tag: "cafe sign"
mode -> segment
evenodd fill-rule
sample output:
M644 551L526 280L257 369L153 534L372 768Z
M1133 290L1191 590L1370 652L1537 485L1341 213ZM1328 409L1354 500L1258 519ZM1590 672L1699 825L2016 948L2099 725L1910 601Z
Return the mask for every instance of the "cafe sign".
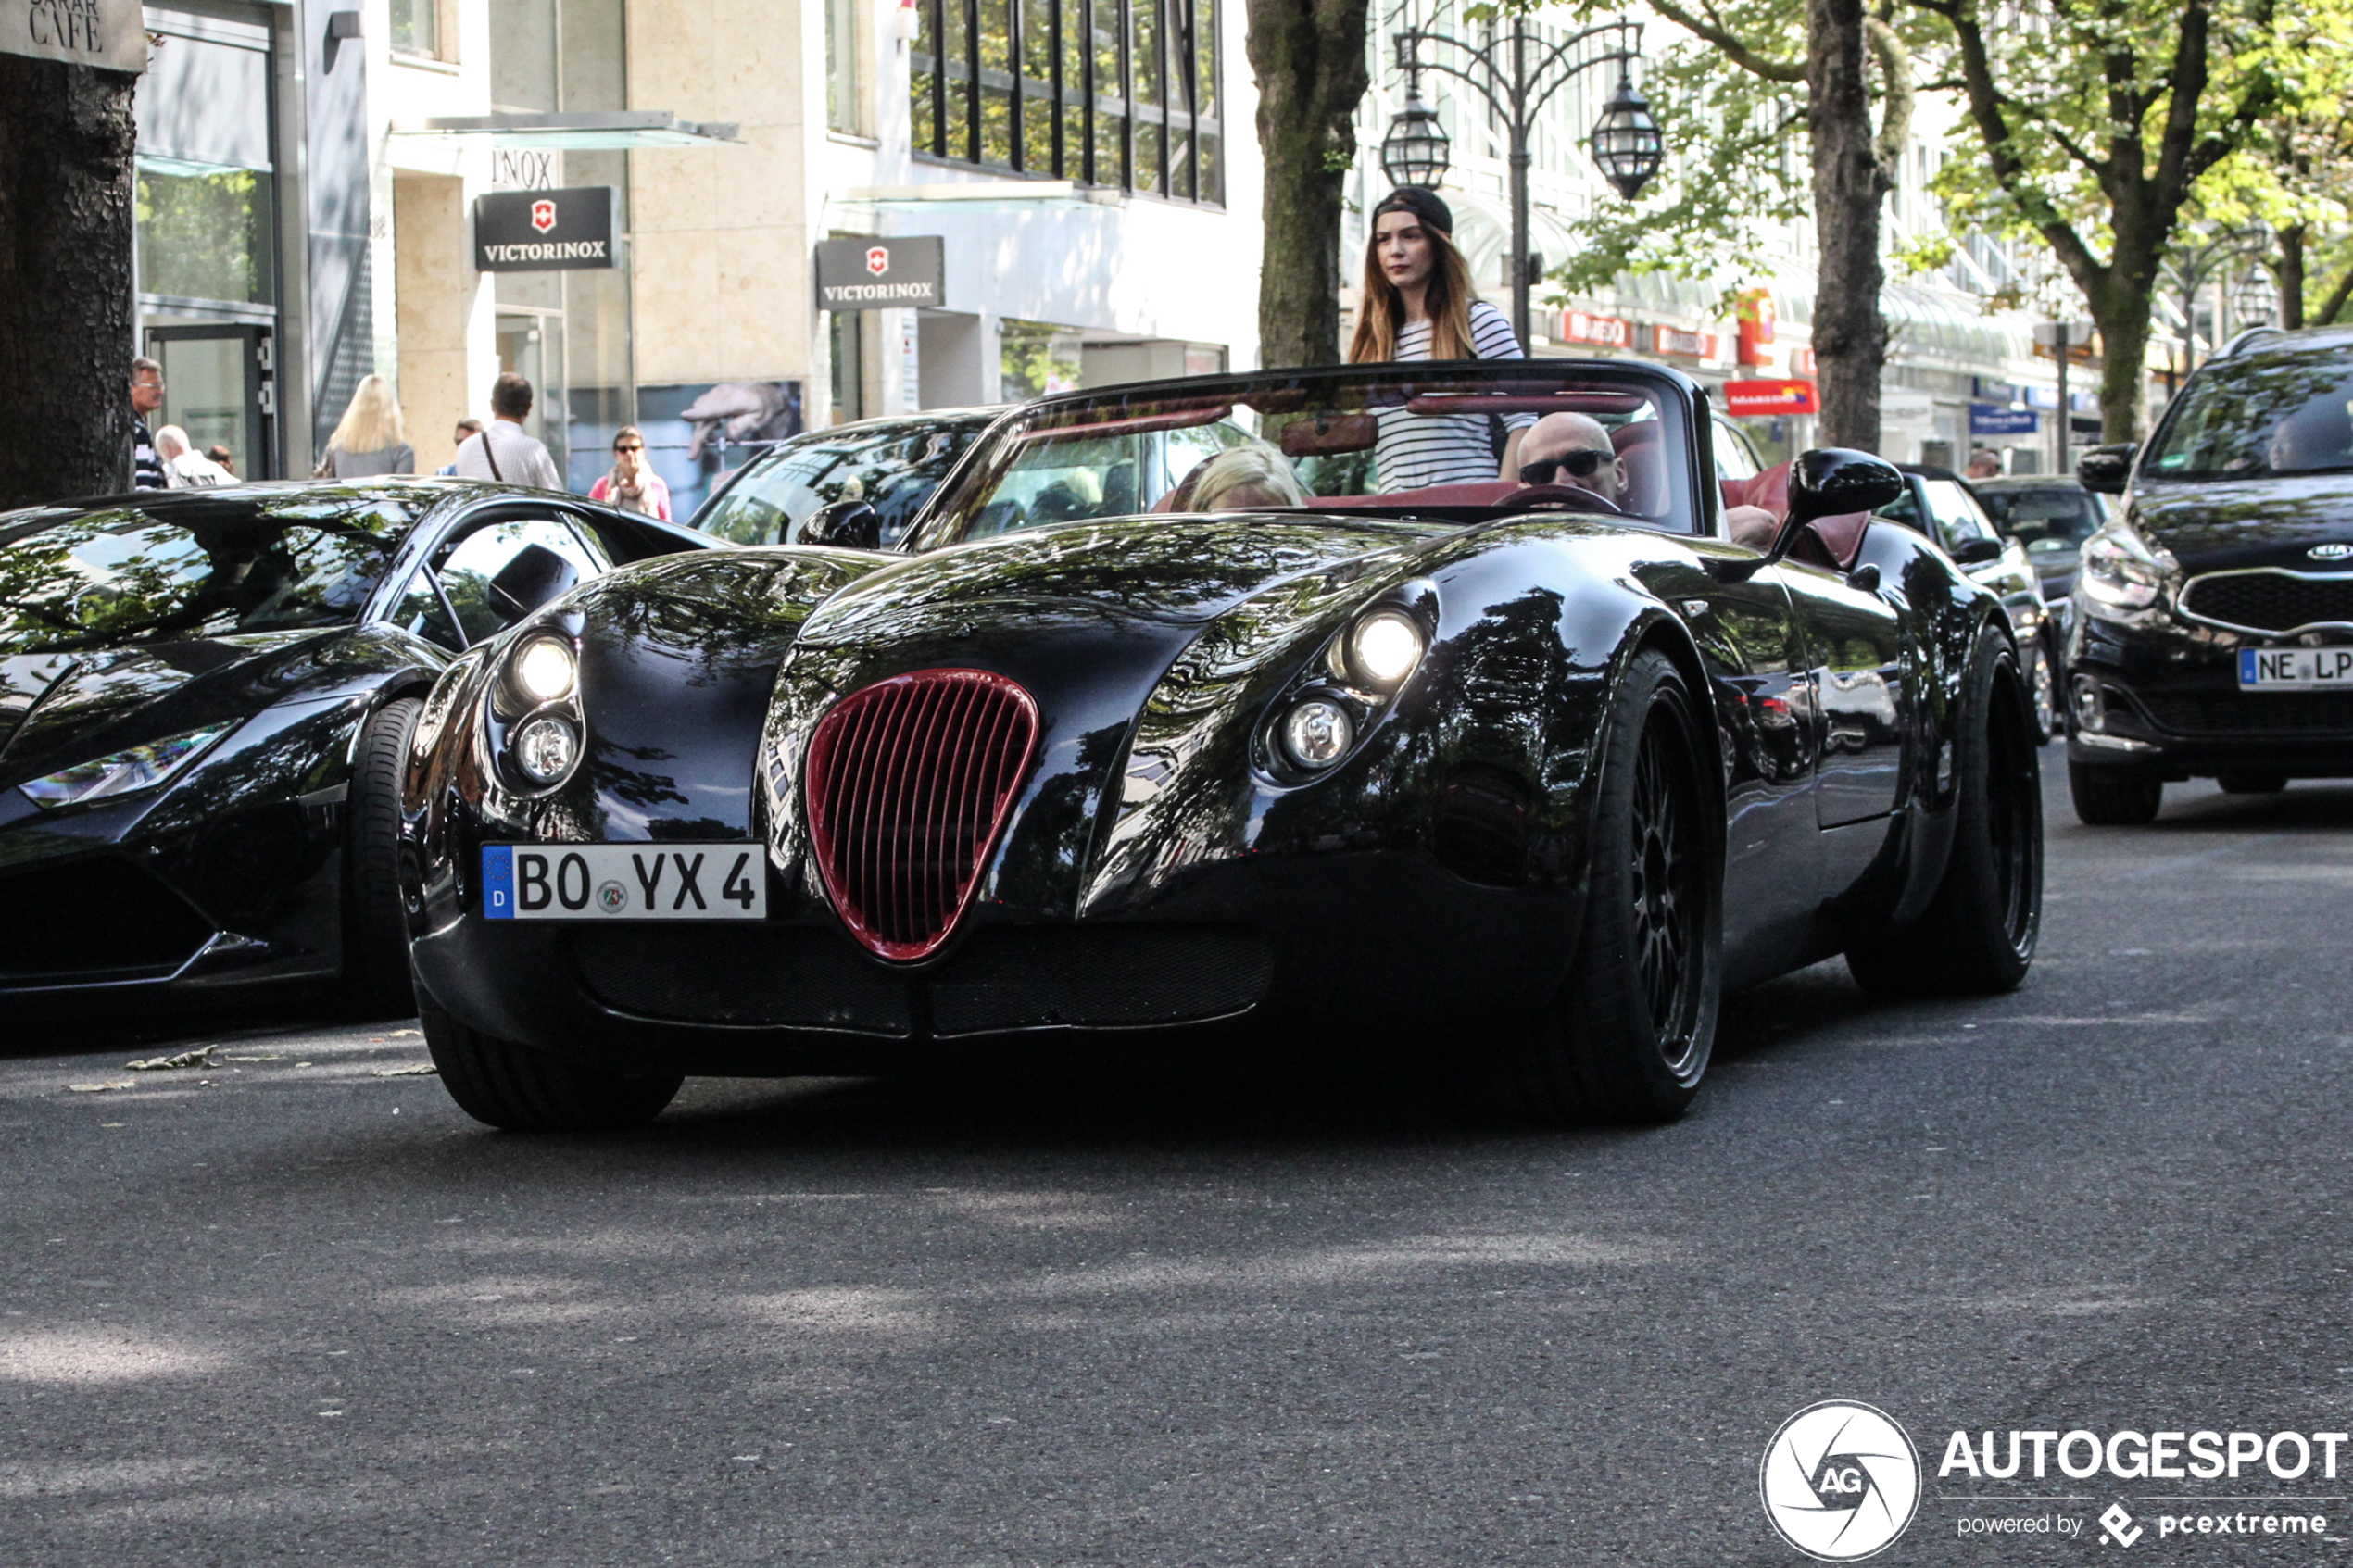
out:
M8 0L0 6L0 52L136 74L147 69L148 46L139 0Z

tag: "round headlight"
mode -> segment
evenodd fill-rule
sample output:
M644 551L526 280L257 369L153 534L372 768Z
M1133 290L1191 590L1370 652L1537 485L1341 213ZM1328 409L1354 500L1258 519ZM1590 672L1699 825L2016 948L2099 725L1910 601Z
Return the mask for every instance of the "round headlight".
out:
M517 765L526 776L540 785L551 785L565 777L576 763L580 749L578 733L568 720L553 715L542 715L527 721L516 733L511 748Z
M1417 664L1424 651L1424 635L1420 624L1411 616L1394 609L1376 611L1358 621L1350 636L1349 659L1352 671L1362 682L1385 690L1400 684Z
M552 702L572 696L577 685L577 659L568 641L551 636L540 636L530 639L514 656L510 668L516 689L535 705Z
M1310 696L1294 705L1283 718L1278 730L1285 756L1301 768L1320 771L1336 763L1347 753L1353 741L1353 721L1346 709L1328 698Z

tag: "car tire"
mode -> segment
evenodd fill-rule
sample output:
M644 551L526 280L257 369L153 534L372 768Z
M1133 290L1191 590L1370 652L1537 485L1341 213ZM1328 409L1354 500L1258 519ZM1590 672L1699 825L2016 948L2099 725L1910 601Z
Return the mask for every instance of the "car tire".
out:
M2273 794L2285 790L2288 781L2284 774L2255 772L2233 772L2218 775L2216 782L2221 790L2226 794L2256 796Z
M2143 825L2154 822L2162 808L2163 780L2119 769L2106 769L2070 761L2070 790L2075 814L2083 824L2095 826Z
M389 703L369 721L359 738L347 796L345 971L349 1004L362 1018L408 1017L417 1011L409 958L409 930L397 864L402 775L409 741L423 704L406 697Z
M2026 651L2027 667L2024 672L2037 745L2047 744L2064 732L2064 709L2060 695L2059 659L2048 633L2038 634Z
M1847 949L1849 971L1867 990L1882 995L1994 995L2017 988L2031 967L2039 937L2044 872L2039 744L2034 740L2032 699L2007 639L1990 626L1980 633L1972 655L1956 746L1957 799L1954 841L1943 877L1919 917L1897 928L1869 933Z
M652 1121L672 1101L684 1081L680 1074L623 1075L574 1066L519 1044L470 1028L451 1016L422 990L417 997L423 1037L445 1087L460 1108L476 1120L501 1130L535 1133L610 1131L636 1126Z
M1602 770L1594 799L1586 908L1567 984L1559 997L1515 1042L1514 1087L1521 1110L1547 1122L1653 1123L1675 1118L1692 1103L1711 1055L1721 986L1721 844L1710 827L1696 703L1671 659L1647 649L1631 660L1604 724Z

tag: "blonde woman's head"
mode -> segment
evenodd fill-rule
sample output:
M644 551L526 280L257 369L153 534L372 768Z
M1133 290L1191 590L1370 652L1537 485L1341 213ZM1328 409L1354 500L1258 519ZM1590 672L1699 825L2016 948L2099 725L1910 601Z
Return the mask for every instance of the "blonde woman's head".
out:
M406 442L402 414L391 383L382 375L371 373L361 379L330 443L333 448L347 453L377 452L401 445Z
M1309 497L1281 453L1264 443L1253 442L1228 449L1207 461L1194 476L1186 509L1200 511L1305 506Z

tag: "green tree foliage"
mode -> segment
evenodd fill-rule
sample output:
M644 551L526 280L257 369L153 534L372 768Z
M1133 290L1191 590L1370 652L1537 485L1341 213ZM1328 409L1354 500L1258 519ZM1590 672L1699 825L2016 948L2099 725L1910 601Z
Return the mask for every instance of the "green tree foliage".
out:
M1951 87L1962 94L1976 156L1947 160L1939 187L1961 227L2038 235L2079 289L2102 336L2103 433L2110 442L2136 439L2143 419L2152 301L2164 255L2199 183L2237 149L2263 144L2266 123L2285 100L2279 65L2302 20L2281 22L2269 0L2005 0L1997 10L1976 0L1917 0L1944 21L1951 56ZM2335 11L2346 0L2315 0L2318 11Z

